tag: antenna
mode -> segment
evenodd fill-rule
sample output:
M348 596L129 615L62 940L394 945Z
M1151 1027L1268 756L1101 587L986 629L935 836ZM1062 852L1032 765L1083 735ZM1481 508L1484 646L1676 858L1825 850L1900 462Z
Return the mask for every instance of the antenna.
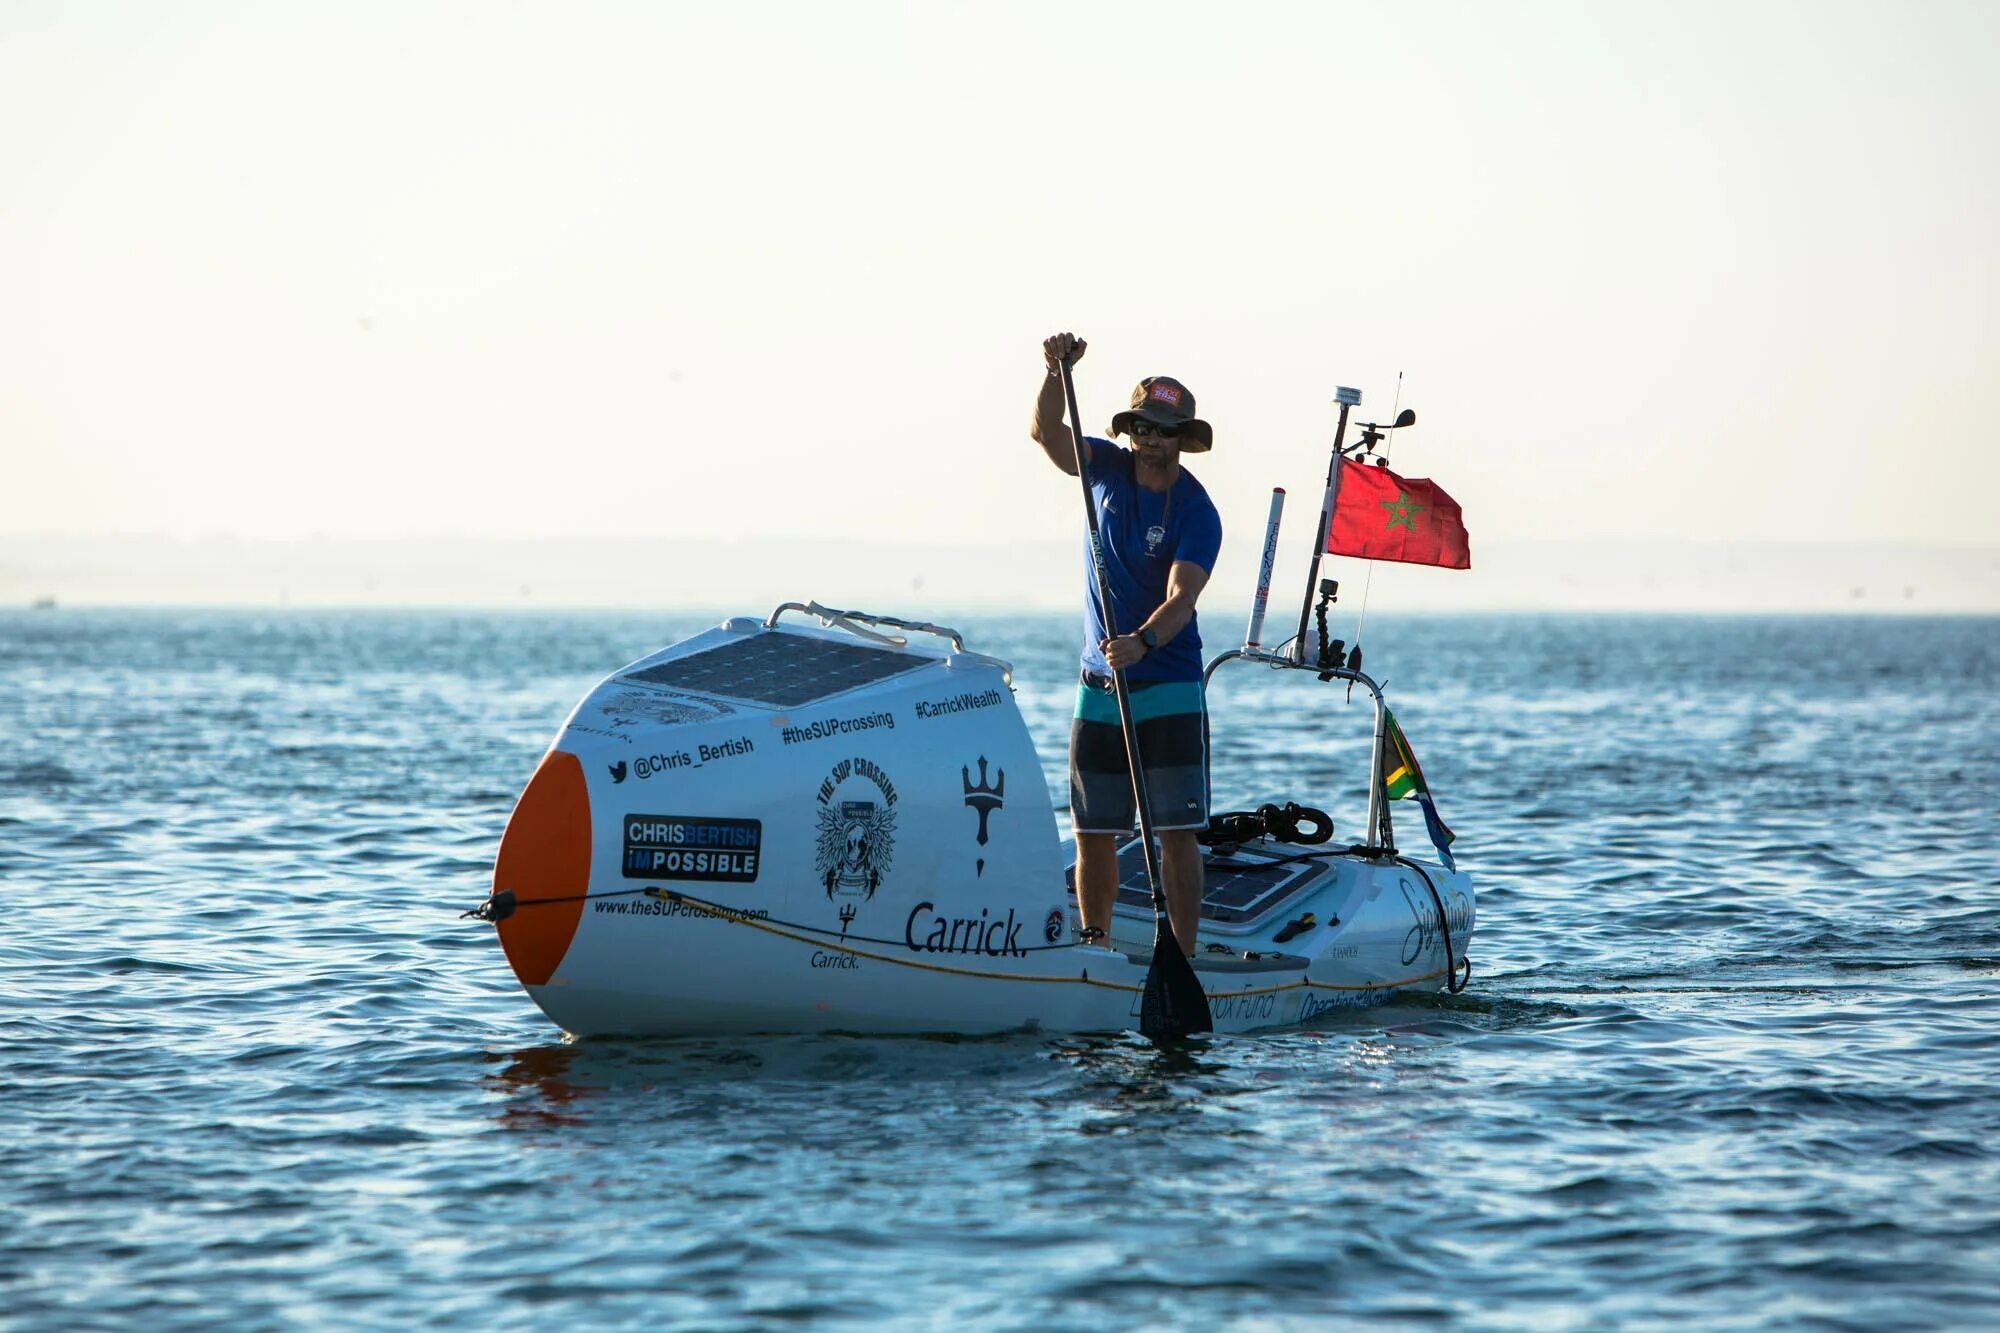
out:
M1362 638L1372 585L1375 562L1369 561L1354 634L1354 656L1359 659ZM1363 432L1364 453L1372 451L1375 443L1383 439L1383 431L1373 423L1364 423ZM1396 411L1389 431L1412 425L1417 420L1413 409L1402 408ZM1393 407L1400 404L1404 372L1399 370ZM1377 462L1386 466L1387 454L1386 448ZM1351 700L1352 684L1350 680L1347 697Z

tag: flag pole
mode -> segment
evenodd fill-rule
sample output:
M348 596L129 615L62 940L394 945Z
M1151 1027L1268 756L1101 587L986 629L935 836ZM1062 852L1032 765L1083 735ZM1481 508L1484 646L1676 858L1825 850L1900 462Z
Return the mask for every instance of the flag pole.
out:
M1371 748L1371 779L1368 794L1366 821L1366 845L1371 851L1385 848L1394 853L1393 835L1384 833L1389 798L1386 791L1384 757L1389 721L1388 708L1378 693L1375 700L1374 733Z
M1361 391L1341 385L1335 395L1340 408L1335 440L1317 533L1312 549L1311 558L1292 655L1295 666L1305 662L1307 628L1322 554L1325 548L1338 493L1344 436L1351 407L1361 402Z

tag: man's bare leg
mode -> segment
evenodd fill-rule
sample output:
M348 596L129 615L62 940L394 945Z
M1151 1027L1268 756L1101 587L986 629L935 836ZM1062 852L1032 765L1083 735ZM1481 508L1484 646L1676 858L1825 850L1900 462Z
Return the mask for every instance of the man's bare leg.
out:
M1096 928L1105 932L1104 942L1108 945L1117 885L1116 834L1078 833L1076 837L1077 853L1076 878L1080 918L1084 929Z
M1195 829L1160 831L1162 872L1169 913L1176 938L1185 953L1192 955L1196 952L1199 911L1204 885L1204 864Z

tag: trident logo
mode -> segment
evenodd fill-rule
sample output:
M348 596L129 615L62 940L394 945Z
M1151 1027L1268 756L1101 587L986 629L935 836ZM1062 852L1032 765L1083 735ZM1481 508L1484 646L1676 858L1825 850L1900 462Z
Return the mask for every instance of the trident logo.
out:
M978 843L983 846L989 841L988 820L991 812L1004 805L1004 769L996 769L994 785L988 785L987 774L988 759L981 755L978 760L980 778L976 787L971 780L969 766L961 769L965 805L979 812Z
M977 841L982 848L989 840L988 821L991 813L1004 805L1004 769L995 769L995 781L989 787L987 776L988 759L982 755L977 760L980 772L978 785L973 784L968 767L961 768L965 805L977 811L979 816ZM984 857L976 860L976 876L983 876Z

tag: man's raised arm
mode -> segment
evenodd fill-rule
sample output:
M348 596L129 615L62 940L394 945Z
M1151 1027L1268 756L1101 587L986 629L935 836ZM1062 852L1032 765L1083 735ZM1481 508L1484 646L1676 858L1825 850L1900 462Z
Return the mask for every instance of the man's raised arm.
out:
M1043 344L1046 373L1037 395L1030 433L1054 464L1066 474L1075 475L1077 471L1075 438L1065 419L1065 398L1059 364L1066 359L1072 366L1083 356L1087 343L1069 333L1059 333L1046 339Z

